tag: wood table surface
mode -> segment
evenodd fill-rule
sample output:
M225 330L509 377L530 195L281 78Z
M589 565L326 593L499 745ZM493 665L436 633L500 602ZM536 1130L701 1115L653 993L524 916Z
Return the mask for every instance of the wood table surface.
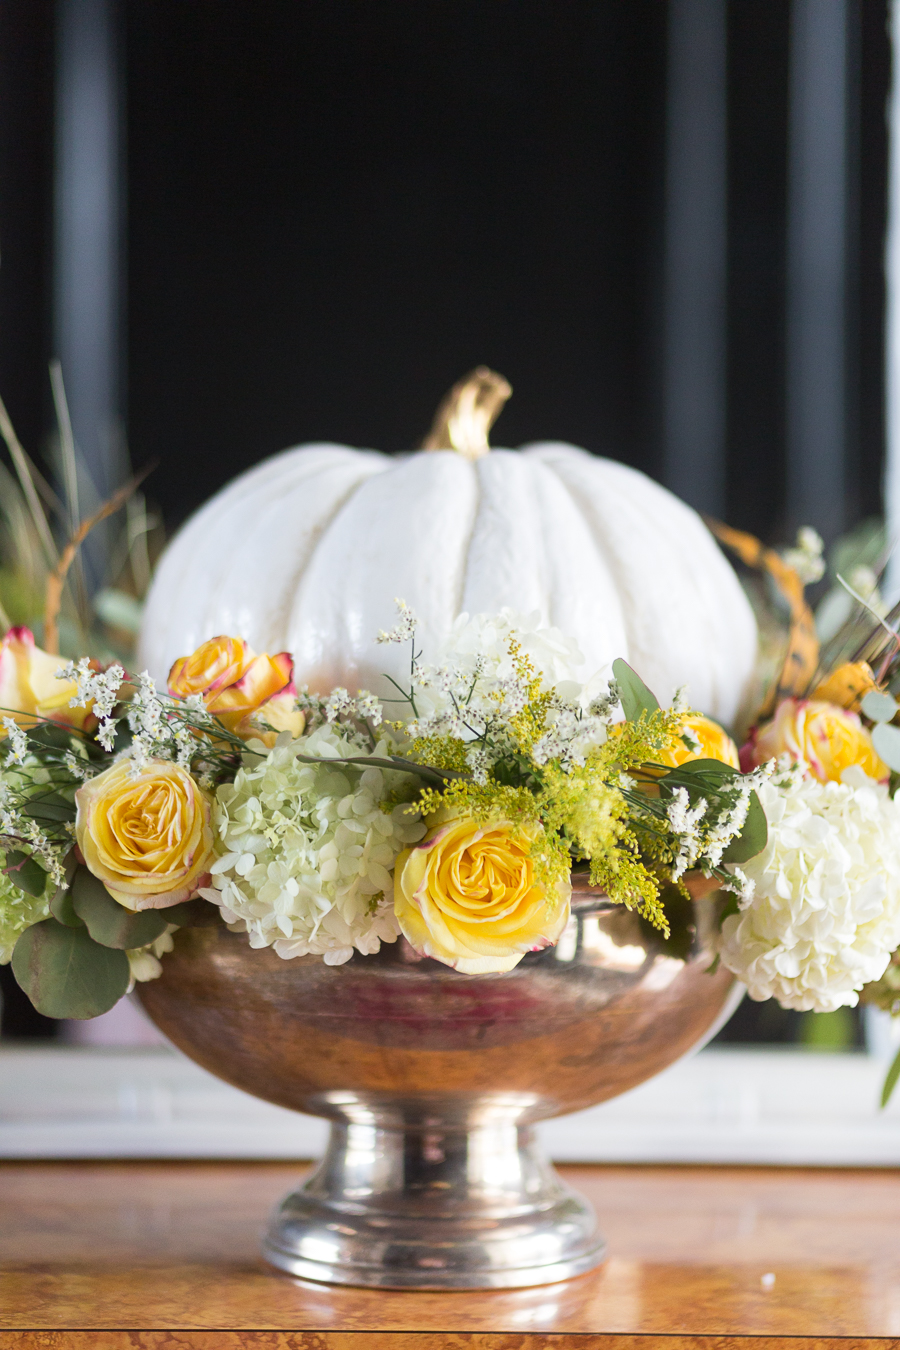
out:
M594 1346L622 1350L659 1345L674 1350L751 1348L900 1345L900 1172L889 1171L682 1167L570 1167L559 1170L594 1203L609 1241L609 1258L600 1269L564 1283L517 1291L435 1293L336 1288L297 1281L265 1267L257 1252L257 1236L269 1209L297 1180L303 1165L259 1163L5 1163L0 1171L0 1349L159 1350L354 1350L427 1350L471 1346L481 1350L532 1350L539 1346Z

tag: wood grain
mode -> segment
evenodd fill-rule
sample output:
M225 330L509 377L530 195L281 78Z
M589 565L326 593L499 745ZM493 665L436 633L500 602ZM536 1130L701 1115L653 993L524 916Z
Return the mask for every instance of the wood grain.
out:
M183 1332L169 1331L64 1331L0 1332L0 1350L243 1350L244 1346L261 1350L751 1350L784 1350L892 1350L898 1343L892 1338L809 1338L757 1337L752 1339L737 1337L628 1336L580 1334L335 1332Z
M802 1337L804 1347L825 1346L839 1336L842 1349L900 1342L900 1175L891 1171L601 1167L564 1169L568 1180L592 1199L610 1243L611 1259L597 1271L566 1283L519 1291L445 1294L339 1289L302 1283L268 1270L256 1254L257 1235L270 1206L296 1181L300 1168L282 1164L94 1164L0 1163L0 1329L0 1350L77 1346L84 1350L228 1350L240 1346L265 1346L269 1350L417 1350L461 1346L506 1350L595 1345L606 1350L645 1350L657 1343L669 1350L727 1350L753 1336L755 1350L770 1350L784 1337ZM767 1272L776 1276L769 1289L760 1280Z

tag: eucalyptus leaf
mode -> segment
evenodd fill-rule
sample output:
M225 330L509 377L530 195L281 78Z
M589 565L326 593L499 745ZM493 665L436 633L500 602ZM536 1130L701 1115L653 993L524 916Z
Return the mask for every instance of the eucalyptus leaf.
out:
M160 912L165 918L168 923L177 925L181 927L197 927L216 926L220 921L220 911L216 905L205 900L201 897L197 897L167 908Z
M6 852L6 865L3 869L13 884L22 891L38 899L43 895L47 885L48 874L33 857L19 850L12 849Z
M899 1049L890 1066L883 1085L881 1099L881 1109L885 1108L889 1101L900 1077L900 1051Z
M59 887L50 902L50 913L62 924L69 927L85 927L83 921L75 912L72 900L71 889L66 889Z
M50 918L28 928L20 937L13 951L12 968L16 980L38 1012L50 1017L84 1020L95 1017L111 1009L126 992L130 981L129 962L124 951L110 949L94 942L85 927L74 928L65 926Z
M70 890L74 912L85 924L92 939L104 947L125 950L144 946L154 941L165 932L168 922L164 910L147 910L137 913L127 910L112 897L102 882L85 867L79 867L73 877Z
M763 807L756 792L750 793L748 813L740 835L731 841L722 857L722 862L739 864L745 862L759 854L766 846L768 835L767 821Z
M900 772L900 728L881 722L872 729L872 742L875 750L888 767L896 772Z
M613 662L613 676L620 692L621 704L627 720L636 721L643 712L652 713L660 709L659 702L633 669L620 657Z
M878 723L890 723L900 710L900 706L890 695L871 689L864 697L861 703L861 711L872 721Z

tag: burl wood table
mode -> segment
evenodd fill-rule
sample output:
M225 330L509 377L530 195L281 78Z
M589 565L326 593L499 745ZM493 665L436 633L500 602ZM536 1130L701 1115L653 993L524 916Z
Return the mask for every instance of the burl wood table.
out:
M900 1174L892 1171L614 1167L567 1168L566 1175L594 1202L609 1240L611 1258L596 1271L566 1283L513 1292L409 1293L338 1289L295 1281L264 1266L256 1253L257 1233L268 1210L304 1169L295 1164L91 1163L2 1163L0 1178L0 1350L127 1350L237 1350L246 1346L275 1350L453 1350L531 1350L580 1346L608 1350L759 1350L900 1345Z

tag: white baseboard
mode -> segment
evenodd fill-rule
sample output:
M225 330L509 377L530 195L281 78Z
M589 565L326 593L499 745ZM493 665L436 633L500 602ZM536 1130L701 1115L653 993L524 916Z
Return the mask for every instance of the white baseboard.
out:
M863 1054L818 1054L800 1050L708 1049L612 1102L539 1126L546 1150L557 1161L883 1166L900 1165L900 1092L885 1112L877 1110L886 1059ZM271 1106L225 1085L170 1048L115 1049L94 1047L30 1048L0 1046L0 1158L157 1158L310 1159L322 1153L327 1123Z

